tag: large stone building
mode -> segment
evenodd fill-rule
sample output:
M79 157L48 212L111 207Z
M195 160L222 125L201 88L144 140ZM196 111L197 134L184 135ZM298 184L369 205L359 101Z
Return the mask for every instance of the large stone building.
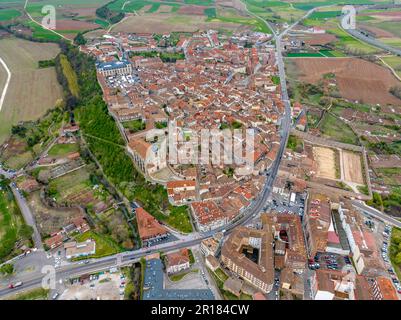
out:
M252 229L244 227L237 227L224 244L222 248L221 257L223 264L229 269L247 282L265 293L269 292L273 289L274 275L274 265L272 247L272 236L269 231Z
M117 61L102 63L98 64L97 67L98 72L104 76L124 75L131 74L132 72L132 67L131 63L125 60L121 60L123 61Z

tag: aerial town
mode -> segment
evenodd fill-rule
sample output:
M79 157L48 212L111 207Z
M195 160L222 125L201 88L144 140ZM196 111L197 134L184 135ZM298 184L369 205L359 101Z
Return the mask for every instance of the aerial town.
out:
M387 136L389 146L399 138L401 120L395 114L401 104L389 98L386 106L378 104L367 112L353 109L357 99L337 100L331 95L340 81L331 73L325 73L318 85L293 84L295 71L288 66L288 57L305 53L305 35L327 36L324 29L302 25L279 23L271 33L244 28L228 32L215 28L184 32L133 32L108 30L83 36L80 32L71 44L63 41L48 50L58 51L56 58L44 58L38 62L40 70L54 68L60 96L54 109L50 109L37 120L21 121L11 126L11 133L0 147L0 299L39 300L287 300L401 300L401 225L398 193L400 159L397 153L379 153L386 148L384 140L356 124L365 121L398 132ZM329 135L323 131L327 115L350 127L361 143L354 143L350 139L337 139L340 129ZM17 24L0 31L0 43L26 30ZM323 111L307 99L317 95L318 104L329 103ZM349 107L336 111L341 102ZM311 125L318 113L317 126ZM43 277L48 271L55 276Z

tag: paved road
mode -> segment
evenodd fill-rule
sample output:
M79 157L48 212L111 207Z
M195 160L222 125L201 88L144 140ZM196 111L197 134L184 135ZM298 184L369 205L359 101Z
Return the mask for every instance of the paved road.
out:
M14 196L22 214L27 225L31 226L33 228L33 232L32 239L36 248L39 249L43 250L42 240L39 232L36 225L34 216L26 201L25 197L21 195L19 191L18 191L13 183L9 184L13 192Z
M367 205L364 202L356 200L352 201L352 205L366 214L367 214L371 216L388 224L401 228L401 221L394 218L378 210Z
M43 250L42 240L39 232L36 226L34 216L25 199L20 193L17 189L14 183L10 183L10 187L13 193L17 203L25 220L26 224L32 227L34 231L33 236L32 236L35 247L39 249ZM15 173L13 173L6 171L2 168L0 168L0 175L4 175L6 178L10 179L14 177Z
M401 50L388 45L380 41L375 38L370 36L366 36L365 34L361 33L361 31L357 29L350 29L345 31L354 37L373 46L377 47L384 50L399 56L401 56Z

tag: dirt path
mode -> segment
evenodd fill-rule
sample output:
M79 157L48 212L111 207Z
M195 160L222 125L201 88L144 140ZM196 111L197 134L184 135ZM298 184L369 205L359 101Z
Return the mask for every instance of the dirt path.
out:
M388 67L395 77L400 81L401 81L401 78L392 67L383 60L381 56L377 56L382 63L387 67Z
M2 108L5 98L9 85L11 78L11 73L7 65L1 57L0 58L0 62L2 66L3 66L6 71L7 75L7 79L3 89L3 91L0 98L0 110L1 112Z

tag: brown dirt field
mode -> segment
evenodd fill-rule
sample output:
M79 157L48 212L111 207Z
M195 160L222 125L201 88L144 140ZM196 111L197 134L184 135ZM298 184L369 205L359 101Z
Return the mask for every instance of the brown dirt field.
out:
M178 13L183 14L204 15L204 13L205 7L199 6L183 6L179 8Z
M158 9L157 13L169 13L171 12L173 7L172 6L164 5L160 5L159 9Z
M100 26L98 24L89 22L72 20L57 20L56 26L56 30L83 30L94 29Z
M245 15L249 15L246 10L246 5L242 2L239 0L234 0L230 1L224 0L217 0L216 2L216 6L227 7L236 9L240 14Z
M375 64L361 59L353 58L300 58L296 60L296 66L299 68L300 80L312 83L316 83L321 79L324 74L331 73L335 73L340 94L345 98L350 100L373 104L379 104L384 105L388 104L401 105L401 101L389 93L389 89L394 86L400 86L401 84L387 68Z
M146 5L143 7L138 11L136 11L140 14L146 13L152 6L153 5Z
M356 183L360 184L364 184L361 161L361 155L356 153L344 150L342 150L341 154L344 173L344 180L347 181Z
M329 148L314 146L313 149L313 153L315 161L318 163L317 176L320 177L330 179L336 179L335 151Z
M311 36L307 36L302 39L306 44L311 45L323 45L336 41L337 39L335 35L326 33L328 34L318 34Z
M69 13L78 14L78 16L91 17L95 17L96 15L96 9L98 8L94 7L81 8L65 7L67 8L60 9L59 13L60 15L64 13L69 14ZM99 8L101 5L102 4L99 4Z
M194 32L199 30L216 29L225 29L233 31L242 28L240 24L220 22L206 22L206 16L189 15L179 14L151 14L144 16L136 16L132 15L128 17L114 28L113 29L114 32L160 33L177 31L188 32Z

